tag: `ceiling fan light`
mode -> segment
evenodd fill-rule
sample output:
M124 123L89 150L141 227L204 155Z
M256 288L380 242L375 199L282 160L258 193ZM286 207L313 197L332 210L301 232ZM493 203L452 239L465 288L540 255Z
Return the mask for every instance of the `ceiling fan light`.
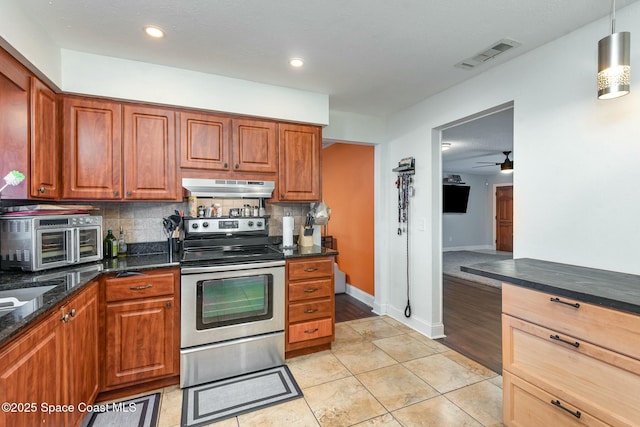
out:
M501 165L500 163L501 173L512 173L513 171L513 161L509 159L507 158Z
M605 37L598 42L598 60L597 91L599 99L611 99L626 95L630 92L630 74L631 70L630 61L630 32L618 32Z
M441 149L442 151L446 151L450 149L452 144L447 142L443 142L441 145Z

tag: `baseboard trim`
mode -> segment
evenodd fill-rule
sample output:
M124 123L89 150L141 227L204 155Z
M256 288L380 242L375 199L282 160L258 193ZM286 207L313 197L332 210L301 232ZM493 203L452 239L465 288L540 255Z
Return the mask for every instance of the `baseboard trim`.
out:
M456 251L460 251L489 250L495 250L495 246L489 245L477 245L473 246L469 246L449 247L443 247L442 250L443 252Z
M374 307L374 296L371 295L354 286L347 283L346 286L346 294L347 294L365 304L370 307Z

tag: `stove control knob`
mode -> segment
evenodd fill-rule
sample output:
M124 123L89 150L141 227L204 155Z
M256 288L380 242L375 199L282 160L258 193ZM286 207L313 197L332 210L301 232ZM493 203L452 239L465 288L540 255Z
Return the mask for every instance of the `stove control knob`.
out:
M198 223L193 223L191 226L192 229L198 229L199 227Z
M207 222L203 222L202 225L205 229L206 228L209 226L209 223Z
M259 221L256 223L257 227L262 227L262 223L263 222Z
M250 227L252 227L254 224L254 222L252 221L248 221L247 225Z

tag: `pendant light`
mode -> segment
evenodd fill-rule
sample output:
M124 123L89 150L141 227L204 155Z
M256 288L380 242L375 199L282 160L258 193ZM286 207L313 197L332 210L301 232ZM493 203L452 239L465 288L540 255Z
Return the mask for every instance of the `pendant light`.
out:
M611 21L611 34L598 42L598 63L597 86L599 99L611 99L626 95L630 92L630 32L615 32L615 0L612 0Z

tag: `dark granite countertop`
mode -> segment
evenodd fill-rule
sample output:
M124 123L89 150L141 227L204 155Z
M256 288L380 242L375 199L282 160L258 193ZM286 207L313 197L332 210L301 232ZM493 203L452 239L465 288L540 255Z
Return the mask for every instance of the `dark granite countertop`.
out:
M5 271L0 271L0 292L42 286L47 286L46 292L18 308L6 314L0 314L0 346L7 340L42 315L71 296L94 279L105 273L179 266L178 259L174 259L165 253L145 255L130 255L126 257L93 263L79 264L71 267L61 268L39 272Z
M302 258L306 257L327 256L335 256L339 254L339 252L335 250L328 248L320 246L315 245L313 246L305 247L297 246L293 249L283 249L282 247L278 248L284 253L285 259Z
M575 300L599 305L640 315L640 276L584 267L524 258L525 259L506 260L476 264L469 266L462 266L461 270L470 273L498 280L520 286L570 298Z

